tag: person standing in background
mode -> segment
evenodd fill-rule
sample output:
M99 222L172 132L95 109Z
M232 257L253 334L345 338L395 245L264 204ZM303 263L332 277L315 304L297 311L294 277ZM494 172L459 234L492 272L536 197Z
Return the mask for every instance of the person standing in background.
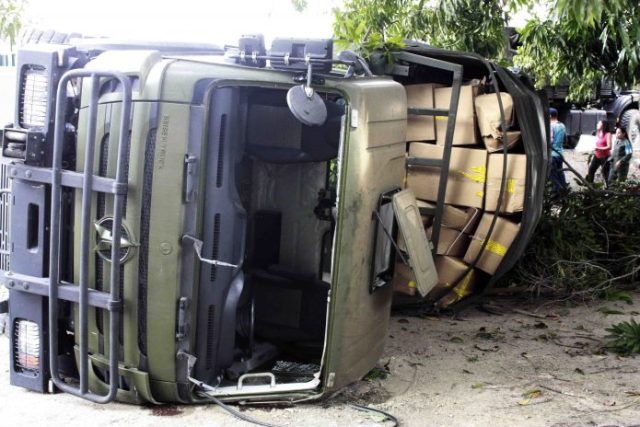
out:
M622 182L626 181L630 162L633 152L633 148L628 137L627 130L623 127L618 127L616 131L616 137L612 154L612 163L608 181L610 185L615 181Z
M553 190L556 195L565 191L569 188L568 187L562 166L563 162L562 154L566 131L565 125L558 120L558 111L554 108L549 109L551 137L551 154L550 177L553 184Z
M611 153L611 135L609 131L608 124L606 121L602 120L597 123L595 150L589 166L588 174L586 178L588 182L593 183L594 181L595 174L600 167L602 167L602 171L605 184L607 184L609 171L607 167L607 161Z

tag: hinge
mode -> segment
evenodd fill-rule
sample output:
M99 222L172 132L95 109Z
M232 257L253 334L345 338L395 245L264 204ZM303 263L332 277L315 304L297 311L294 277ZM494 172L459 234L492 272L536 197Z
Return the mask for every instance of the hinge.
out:
M334 386L335 378L335 372L332 372L328 374L328 375L326 383L326 386L330 388Z
M354 109L352 109L351 112L351 122L350 126L353 128L357 128L359 119L358 116L358 110Z
M191 203L194 199L195 188L197 180L197 170L196 165L197 161L197 157L192 155L186 154L184 160L183 185L183 199L185 203Z
M180 297L178 304L178 322L177 329L176 338L180 341L184 339L188 336L189 332L190 326L188 319L188 311L190 304L189 299L185 297Z

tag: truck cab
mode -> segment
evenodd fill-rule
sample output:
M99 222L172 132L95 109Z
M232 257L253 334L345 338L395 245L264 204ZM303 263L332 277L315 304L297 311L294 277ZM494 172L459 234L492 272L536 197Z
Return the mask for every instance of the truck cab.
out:
M2 278L10 292L11 382L41 392L61 390L101 403L116 400L134 403L203 402L207 394L228 401L297 401L317 399L362 377L373 367L383 351L398 262L410 267L420 294L427 296L439 281L435 262L449 174L448 155L452 148L459 89L464 81L484 78L491 91L510 93L517 112L525 159L524 208L517 216L518 230L496 273L482 285L485 290L513 265L531 237L541 211L542 190L546 176L546 129L541 101L528 86L505 70L475 55L436 50L420 44L409 45L381 75L373 75L365 61L351 53L334 57L331 40L276 39L268 52L260 37L245 37L232 49L191 45L125 44L114 42L29 46L19 52L15 122L2 131L2 184L7 190L1 224L11 240ZM429 241L413 191L406 188L408 115L438 115L448 120L443 157L437 164L440 181ZM405 86L428 81L453 87L449 110L409 108ZM490 247L493 224L479 252ZM504 173L501 197L510 190ZM502 118L504 130L515 123Z

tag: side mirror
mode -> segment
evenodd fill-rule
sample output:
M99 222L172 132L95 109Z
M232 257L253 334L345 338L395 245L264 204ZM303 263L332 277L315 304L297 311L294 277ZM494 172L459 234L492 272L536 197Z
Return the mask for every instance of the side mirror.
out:
M312 80L312 63L307 59L308 65L306 83L302 85L292 87L288 92L286 97L288 106L293 115L302 123L308 126L320 126L324 124L327 119L327 109L323 100L310 85Z

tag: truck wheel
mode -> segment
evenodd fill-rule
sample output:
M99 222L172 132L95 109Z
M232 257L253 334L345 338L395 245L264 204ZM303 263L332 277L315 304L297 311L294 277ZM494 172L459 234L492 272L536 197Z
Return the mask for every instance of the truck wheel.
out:
M640 111L637 109L629 109L622 114L620 122L621 126L626 128L631 142L635 150L640 150Z

